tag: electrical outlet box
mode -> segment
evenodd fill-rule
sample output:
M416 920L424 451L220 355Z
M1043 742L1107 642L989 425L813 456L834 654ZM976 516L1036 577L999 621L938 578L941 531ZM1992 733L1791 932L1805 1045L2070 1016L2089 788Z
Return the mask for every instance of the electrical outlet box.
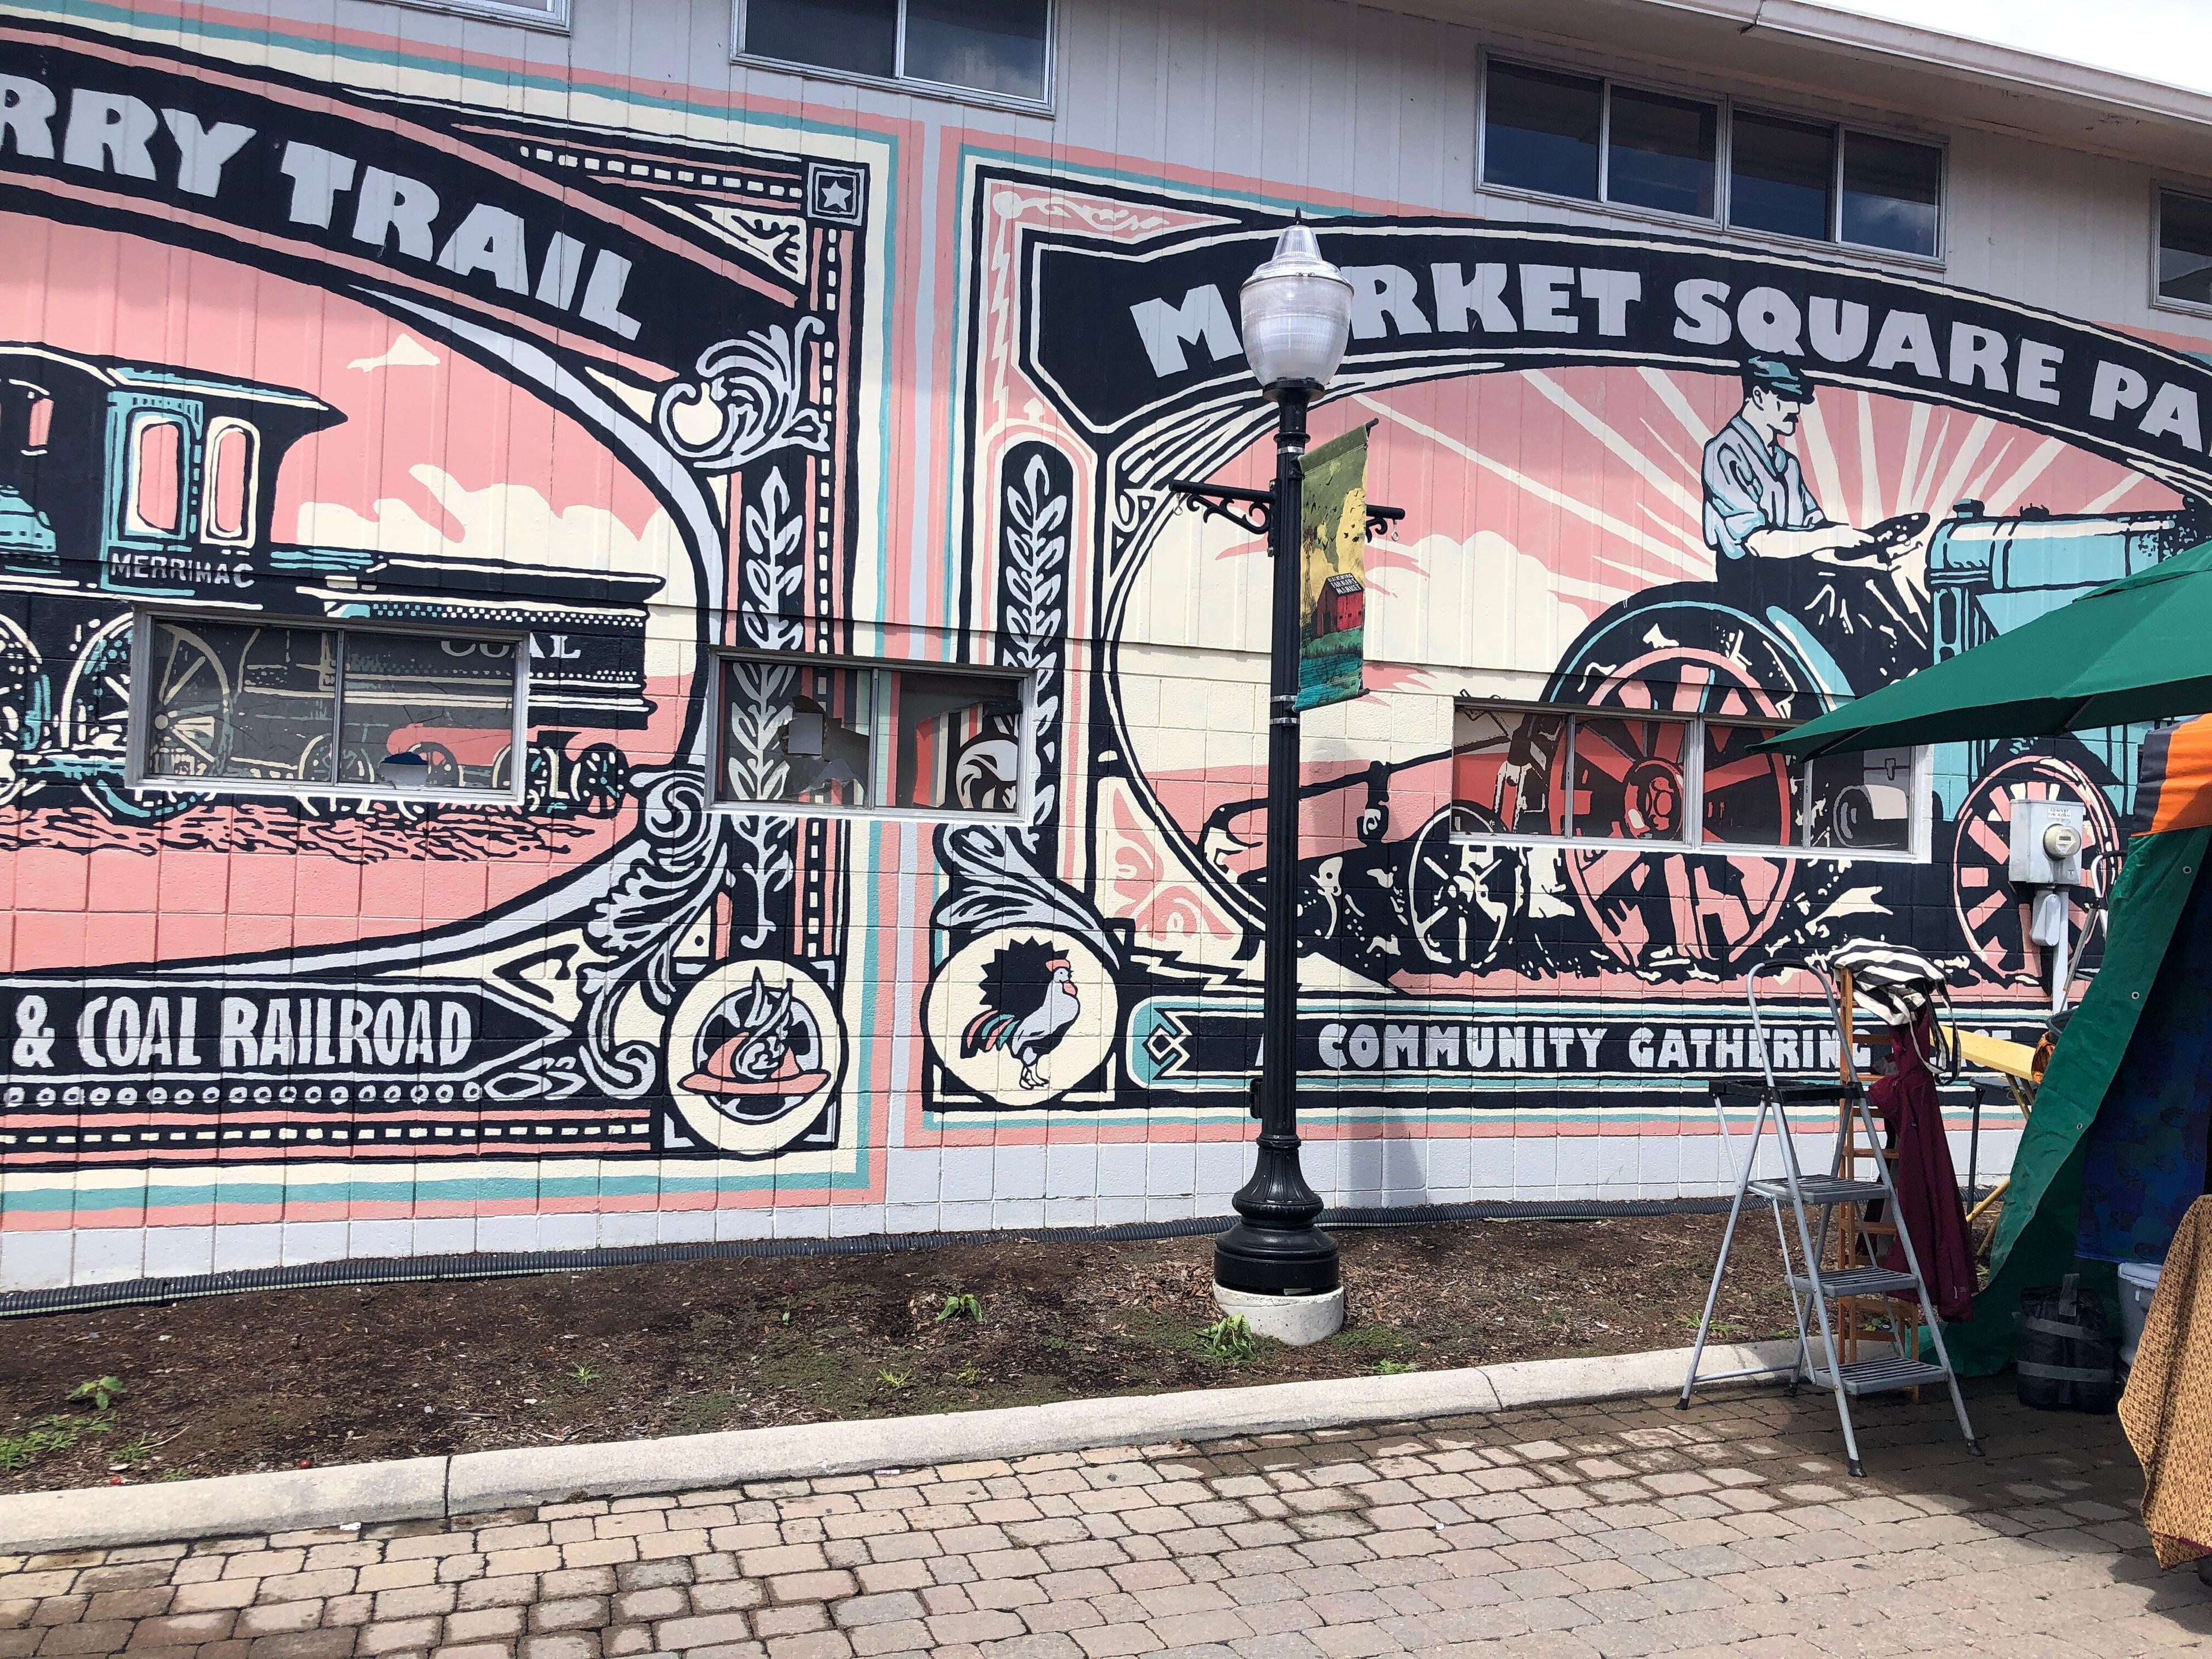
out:
M2083 878L2082 866L2084 807L2071 801L2018 799L2010 823L2008 874L2014 884L2043 887L2081 884Z

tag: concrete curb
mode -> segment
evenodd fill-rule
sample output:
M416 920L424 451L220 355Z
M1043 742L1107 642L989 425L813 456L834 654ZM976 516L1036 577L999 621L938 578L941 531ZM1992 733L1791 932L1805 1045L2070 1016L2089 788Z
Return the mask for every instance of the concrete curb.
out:
M621 1443L530 1448L177 1482L0 1495L0 1553L115 1547L210 1536L233 1536L329 1525L461 1516L583 1498L615 1497L1127 1445L1469 1415L1549 1404L1669 1393L1681 1386L1691 1352L1686 1348L1618 1356L1526 1362L1458 1370L1056 1402L1030 1407L894 1419L843 1421ZM1794 1341L1708 1347L1704 1370L1713 1372L1788 1364Z

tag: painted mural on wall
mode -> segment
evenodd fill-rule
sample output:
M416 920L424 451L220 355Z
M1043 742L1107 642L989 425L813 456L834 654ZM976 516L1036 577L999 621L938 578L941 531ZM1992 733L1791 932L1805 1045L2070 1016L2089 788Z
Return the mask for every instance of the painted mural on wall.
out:
M17 879L0 1158L10 1169L202 1168L276 1158L346 1214L349 1167L551 1157L783 1158L785 1180L824 1187L853 1165L848 945L842 890L849 826L709 812L702 677L711 646L846 652L856 547L877 487L856 434L881 422L881 337L867 323L882 262L871 228L878 147L847 142L837 157L532 121L366 94L31 22L0 25L0 211L6 218L0 359L0 827ZM397 797L369 790L397 757L424 790Z
M2044 960L2006 875L2008 823L2021 799L2066 799L2085 808L2092 886L2072 918L2095 965L2094 905L2121 857L2139 728L2037 744L1945 745L1920 781L1911 754L1871 754L1801 776L1750 742L2189 547L2208 532L2202 362L2132 337L1907 276L1653 235L1354 217L1328 220L1322 244L1355 283L1353 340L1316 434L1374 422L1373 496L1407 509L1403 536L1370 549L1370 707L1333 726L1309 717L1299 902L1309 986L1299 1063L1339 1105L1376 1110L1583 1110L1696 1099L1705 1075L1747 1065L1742 975L1862 934L1910 940L1948 962L1968 1006L1994 1030L2029 1030ZM970 550L1006 523L1016 473L981 465L1020 436L1003 411L1048 401L1078 472L1096 479L1075 563L1097 619L1087 888L1125 947L1120 1099L1231 1100L1242 1095L1256 1041L1262 806L1255 542L1182 515L1164 479L1212 474L1261 483L1263 412L1250 392L1234 324L1237 290L1281 222L1169 196L1141 198L976 163L969 178L983 230L967 414L981 474L1007 495L972 503ZM1778 1063L1814 1071L1835 1063L1823 1012L1784 997ZM1206 697L1194 650L1230 663L1239 696ZM945 1106L987 1106L955 1072L934 1080ZM1701 848L1683 846L1692 767L1700 774ZM1933 794L1923 860L1909 857L1920 789Z
M307 52L257 68L24 20L0 22L0 830L18 896L0 1002L0 1164L6 1225L882 1201L897 1151L984 1137L1238 1136L1258 1033L1267 558L1259 541L1178 509L1168 477L1265 478L1267 414L1245 382L1234 295L1289 212L958 149L957 192L897 196L896 124L820 131L786 112L672 112L579 91L562 122L331 85ZM1316 437L1370 427L1368 494L1407 516L1368 552L1359 605L1368 695L1309 715L1298 902L1308 992L1297 1056L1323 1111L1466 1134L1607 1118L1668 1133L1702 1110L1701 1078L1748 1064L1745 971L1863 933L1909 940L1949 963L1977 1019L2025 1031L2043 966L2004 873L2006 824L2022 799L2063 796L2086 808L2094 893L2116 867L2140 732L1887 757L1797 778L1748 743L2200 539L2212 371L2152 343L1905 276L1675 238L1338 214L1319 234L1358 288L1352 349ZM878 817L852 754L865 682L837 659L967 665L982 687L927 733L933 813ZM1782 994L1776 1059L1802 1071L1833 1063L1802 985ZM930 375L907 374L924 326L890 284L942 280ZM841 811L751 811L715 799L830 803Z

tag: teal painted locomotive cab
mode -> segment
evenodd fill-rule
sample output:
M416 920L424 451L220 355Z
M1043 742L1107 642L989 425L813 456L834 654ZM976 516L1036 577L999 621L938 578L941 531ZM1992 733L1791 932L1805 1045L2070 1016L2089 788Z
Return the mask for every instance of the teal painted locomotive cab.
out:
M53 574L59 570L58 543L51 520L13 486L0 485L0 568L25 574Z

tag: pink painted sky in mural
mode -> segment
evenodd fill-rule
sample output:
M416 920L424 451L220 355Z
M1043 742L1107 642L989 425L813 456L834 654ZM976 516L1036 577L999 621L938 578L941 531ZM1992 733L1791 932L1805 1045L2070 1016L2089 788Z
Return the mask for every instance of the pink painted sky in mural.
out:
M471 359L416 337L366 304L234 263L124 234L0 214L0 338L306 390L343 411L343 422L296 445L283 465L273 527L277 541L468 555L679 575L680 544L651 493L581 425ZM8 809L0 825L0 895L13 895L6 955L14 970L321 947L464 919L538 886L617 840L632 817L517 827L496 814L455 813L426 825L410 856L385 857L386 834L364 818L311 823L280 802L195 808L158 830L116 824L90 807ZM666 674L647 683L657 712L648 730L611 735L638 763L672 753L687 688Z

